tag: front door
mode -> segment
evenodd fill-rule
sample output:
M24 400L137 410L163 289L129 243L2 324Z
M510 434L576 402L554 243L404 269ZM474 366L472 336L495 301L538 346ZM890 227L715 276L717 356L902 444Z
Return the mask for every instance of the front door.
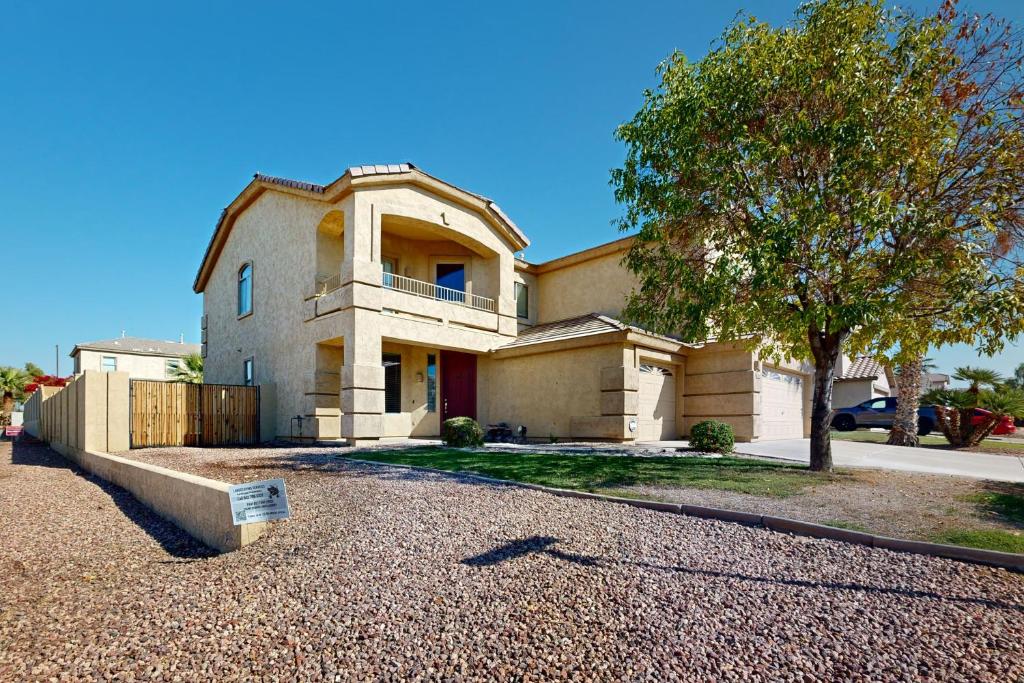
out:
M477 360L476 355L442 350L440 371L441 375L442 421L455 417L467 417L476 418L476 378Z

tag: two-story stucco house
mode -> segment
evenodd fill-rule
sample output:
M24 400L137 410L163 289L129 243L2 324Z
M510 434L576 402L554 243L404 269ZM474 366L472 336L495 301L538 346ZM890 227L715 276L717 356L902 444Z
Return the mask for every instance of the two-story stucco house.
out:
M516 257L530 243L524 233L493 201L435 178L410 164L353 167L327 186L257 175L221 215L193 286L204 298L202 337L207 382L260 384L273 392L277 435L367 443L388 438L438 435L444 418L466 415L486 424L500 422L526 426L529 437L625 441L674 439L686 434L693 423L711 417L731 423L740 440L799 437L808 432L810 377L801 365L769 366L744 349L730 344L688 344L626 325L617 318L635 281L621 265L628 238L536 265Z
M200 345L181 342L154 340L135 337L124 336L114 339L80 343L75 346L69 355L73 359L75 375L88 370L93 370L109 372L127 372L131 378L161 380L173 378L175 370L181 366L183 357L202 351Z

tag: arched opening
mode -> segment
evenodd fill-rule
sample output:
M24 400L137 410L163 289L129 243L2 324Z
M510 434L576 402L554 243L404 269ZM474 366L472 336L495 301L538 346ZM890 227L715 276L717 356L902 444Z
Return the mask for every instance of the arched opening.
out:
M332 210L323 217L317 227L316 240L316 287L319 295L340 287L341 269L344 259L344 214L337 210Z
M469 236L444 225L397 214L382 214L381 219L381 259L384 272L384 286L391 288L487 310L494 311L499 285L499 256L492 248Z

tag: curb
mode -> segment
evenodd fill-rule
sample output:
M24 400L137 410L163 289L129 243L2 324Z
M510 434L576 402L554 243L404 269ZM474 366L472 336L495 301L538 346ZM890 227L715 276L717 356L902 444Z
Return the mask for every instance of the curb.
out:
M1024 573L1024 554L1020 554L894 538L774 516L710 507L626 498L489 477L477 474L420 466L359 459L338 455L339 459L361 464L415 470L471 479L485 483L512 486L540 491L560 497L584 499L625 505L638 508L760 527L777 532L837 541L900 552L930 556L996 567Z

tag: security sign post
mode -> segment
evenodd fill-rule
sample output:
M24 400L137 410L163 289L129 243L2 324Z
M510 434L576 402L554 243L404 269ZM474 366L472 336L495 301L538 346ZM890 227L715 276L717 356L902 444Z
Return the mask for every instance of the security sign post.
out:
M281 519L286 519L290 516L284 479L273 479L229 486L229 497L234 524L237 525Z

